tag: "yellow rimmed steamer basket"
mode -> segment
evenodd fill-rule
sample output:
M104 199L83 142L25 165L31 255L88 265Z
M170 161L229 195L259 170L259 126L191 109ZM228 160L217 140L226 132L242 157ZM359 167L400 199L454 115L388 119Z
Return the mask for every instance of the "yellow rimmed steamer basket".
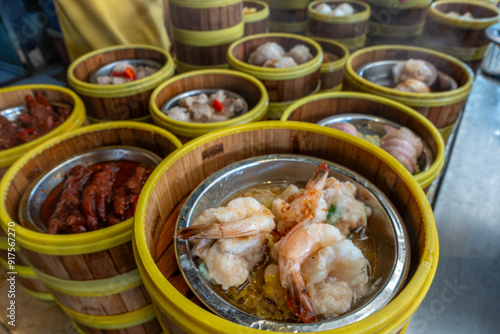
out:
M438 259L438 239L432 211L423 191L411 174L387 153L359 139L341 132L333 132L321 126L299 122L280 122L273 121L243 125L217 131L194 140L175 152L159 165L147 182L141 195L135 216L134 237L134 249L139 269L145 285L152 297L161 323L167 333L275 333L246 327L219 317L189 299L189 288L177 270L174 251L173 236L178 213L183 199L208 176L230 164L255 156L271 154L297 154L315 157L337 163L358 173L374 183L393 203L406 224L410 237L412 260L406 286L388 305L372 315L356 323L337 329L323 332L334 334L361 333L397 333L406 326L428 291L436 270Z
M310 38L292 34L278 33L271 33L248 36L237 41L231 45L228 51L228 61L231 69L246 73L260 80L265 86L269 96L268 119L279 119L286 107L294 101L305 96L315 94L320 88L320 70L323 59L323 53L320 45ZM258 47L267 42L275 42L283 47L287 51L293 47L300 44L307 46L314 58L309 61L294 67L282 68L274 68L264 67L248 64L247 60L251 53L255 51Z
M151 97L150 104L151 115L155 124L172 132L184 143L194 138L215 130L235 125L244 124L261 120L266 118L269 98L265 86L258 80L247 74L231 70L221 70L199 70L175 76L158 87L153 93ZM169 100L183 93L194 90L203 90L206 89L223 89L239 95L244 98L248 105L248 111L243 114L225 121L209 123L183 122L171 118L164 112L163 107Z
M424 31L422 41L426 46L443 52L453 56L463 61L467 64L475 71L478 69L485 54L490 41L485 34L485 30L490 26L500 22L500 10L496 7L490 4L484 2L468 0L440 0L432 3L428 13L427 20ZM446 14L452 11L462 14L469 12L474 16L474 19L462 19L454 17L449 17Z
M346 90L360 91L388 98L404 104L414 109L426 117L437 127L446 143L447 140L452 133L456 122L464 106L471 89L474 76L470 68L458 59L443 53L425 48L406 46L383 45L370 47L359 50L350 55L345 68L345 84ZM358 72L363 66L377 61L392 60L407 60L411 58L426 60L434 65L437 69L453 78L458 85L457 89L439 92L425 93L412 93L399 91L376 84L360 76Z
M361 48L365 45L369 18L371 13L370 6L365 2L356 0L344 1L341 0L327 1L320 0L311 2L308 7L308 15L307 36L331 39L341 43L351 51ZM355 14L344 16L336 16L320 13L314 8L321 3L325 3L330 6L335 6L344 3L351 5L355 10Z
M169 6L172 25L176 56L177 69L179 73L202 69L217 68L227 68L227 50L230 44L244 35L243 9L242 0L169 0Z
M16 285L19 285L23 290L25 292L32 297L44 301L53 301L54 299L49 289L40 281L31 267L25 264L19 256L19 248L15 243L14 233L10 234L10 240L0 227L0 264L4 267L7 272L16 272ZM13 229L8 231L10 232L16 230Z
M311 0L264 0L270 6L269 27L270 32L278 32L298 34L305 35L307 27L307 7L310 1Z
M128 333L134 331L158 334L161 330L155 316L150 298L142 283L133 255L131 242L133 225L133 218L118 224L95 231L78 234L51 235L23 227L19 222L18 212L22 196L31 184L36 181L41 174L57 166L70 157L76 156L97 148L122 145L145 149L161 157L165 157L181 145L180 141L169 132L153 125L135 122L109 122L88 126L51 139L27 152L24 156L11 166L0 183L0 216L3 229L15 224L16 242L20 249L17 255L30 265L37 276L51 291L56 302L75 322L92 329L91 333L103 333L111 329L117 333Z
M68 70L68 80L71 87L82 99L87 109L88 118L92 123L121 120L150 121L148 105L149 98L153 89L174 74L175 68L173 60L167 51L157 47L145 45L120 45L97 50L86 54L73 61ZM108 64L125 60L150 60L162 65L158 71L144 78L118 85L101 85L90 82L91 76L99 69Z
M427 14L432 0L411 0L404 2L397 0L364 0L370 5L371 11L371 15L368 28L368 45L391 44L401 44L410 45L418 42L418 37L422 34L424 27Z
M269 7L266 3L262 1L252 0L243 1L243 7L251 8L255 8L257 12L251 13L243 13L244 31L244 36L247 36L255 34L266 33L269 31L268 22L269 14L270 12Z
M78 128L86 122L86 114L85 107L81 99L72 91L63 87L52 85L34 84L36 85L26 85L9 87L0 89L0 111L10 108L26 105L25 96L30 95L34 96L40 92L49 102L63 102L73 106L73 110L68 118L56 128L44 135L32 141L4 150L0 150L0 180L8 167L27 151L53 137Z
M445 159L444 142L440 133L436 127L428 120L416 111L398 102L385 98L369 94L353 92L334 92L336 93L319 94L299 100L290 106L284 113L281 119L283 121L298 121L316 124L320 121L332 116L347 114L365 114L383 118L408 128L416 134L429 146L433 160L428 169L414 175L415 179L426 193L431 184L439 175L443 167ZM332 128L331 131L339 131Z
M321 47L323 51L323 62L320 68L320 88L319 93L327 92L340 91L342 87L344 75L344 68L350 53L344 45L334 40L323 38L313 38ZM329 53L339 58L328 62L326 53Z

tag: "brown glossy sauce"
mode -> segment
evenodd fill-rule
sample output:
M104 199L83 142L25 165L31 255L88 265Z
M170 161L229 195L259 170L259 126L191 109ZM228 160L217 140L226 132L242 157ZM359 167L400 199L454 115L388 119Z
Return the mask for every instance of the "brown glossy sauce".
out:
M99 163L86 167L93 172L90 179L84 187L91 183L94 174L106 164L113 163L118 166L118 170L115 175L115 181L112 187L113 191L119 187L130 177L137 167L142 165L140 163L128 161L109 161L105 162ZM43 204L40 212L42 220L47 226L51 215L53 214L62 194L64 182L60 182L50 193ZM130 213L132 207L128 207L126 213L127 217Z

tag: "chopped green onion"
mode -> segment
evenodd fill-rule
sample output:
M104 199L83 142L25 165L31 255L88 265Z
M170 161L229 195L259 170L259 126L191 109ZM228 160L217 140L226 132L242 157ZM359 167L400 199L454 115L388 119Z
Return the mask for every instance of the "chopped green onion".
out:
M208 281L208 268L206 264L207 263L202 263L198 268L198 272L204 279Z
M331 205L327 212L327 222L332 225L336 223L341 217L342 216L342 212L336 205L332 204Z

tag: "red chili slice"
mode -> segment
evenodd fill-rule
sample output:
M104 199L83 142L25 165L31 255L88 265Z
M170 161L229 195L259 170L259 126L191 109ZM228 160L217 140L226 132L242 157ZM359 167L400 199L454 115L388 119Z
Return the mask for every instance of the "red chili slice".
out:
M129 67L128 66L125 70L125 77L126 77L132 81L134 81L136 78L135 73L133 69Z
M219 100L215 99L212 106L214 107L216 111L220 112L222 111L224 107L222 103Z
M28 135L37 134L37 130L32 128L27 128L21 131L22 132L17 133L17 136L21 138L26 136Z

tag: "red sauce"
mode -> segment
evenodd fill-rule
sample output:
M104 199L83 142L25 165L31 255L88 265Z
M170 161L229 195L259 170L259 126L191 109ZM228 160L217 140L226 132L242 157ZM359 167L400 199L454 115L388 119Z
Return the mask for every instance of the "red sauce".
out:
M134 172L137 167L142 165L140 163L128 161L109 161L95 164L88 167L92 172L90 179L84 187L84 188L92 182L94 174L106 164L113 163L118 167L118 169L115 175L115 181L112 187L113 191L121 186ZM55 187L47 197L41 208L40 214L43 222L48 226L50 218L54 212L62 194L64 181ZM130 204L126 210L126 216L132 216L134 208ZM111 213L111 203L108 203L107 209L107 213Z

